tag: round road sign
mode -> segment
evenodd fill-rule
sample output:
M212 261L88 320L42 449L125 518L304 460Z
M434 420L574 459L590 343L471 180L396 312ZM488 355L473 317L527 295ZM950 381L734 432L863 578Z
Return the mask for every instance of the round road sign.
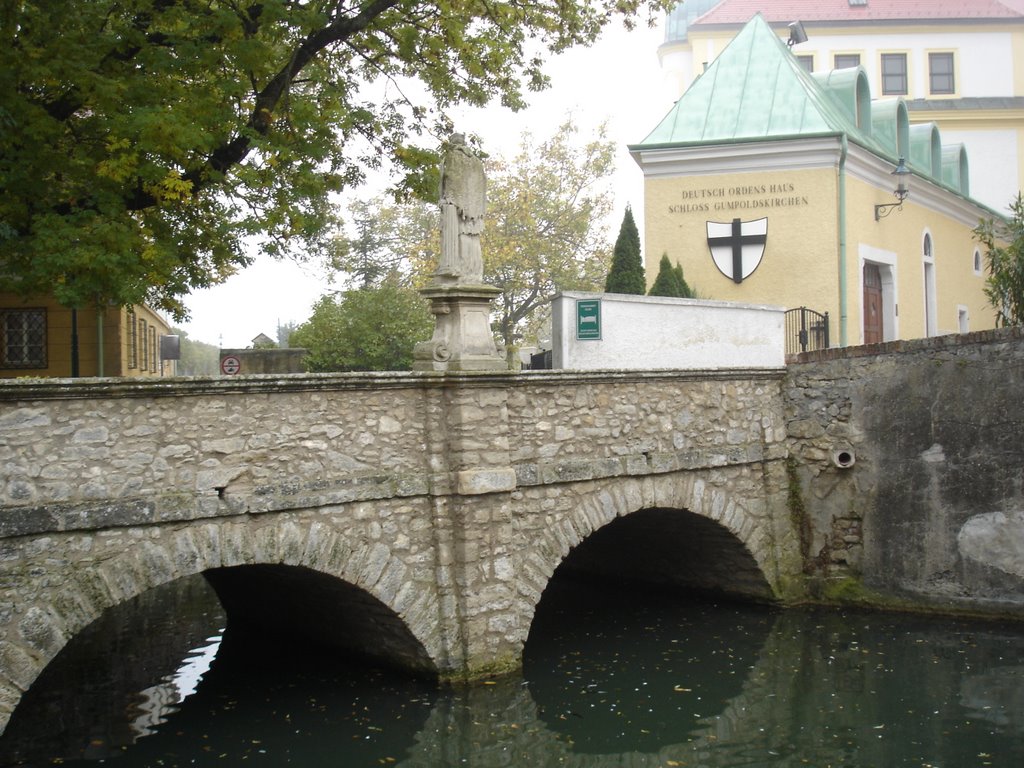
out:
M236 375L240 370L241 365L239 358L235 356L230 355L224 357L221 361L220 366L222 373L226 375Z

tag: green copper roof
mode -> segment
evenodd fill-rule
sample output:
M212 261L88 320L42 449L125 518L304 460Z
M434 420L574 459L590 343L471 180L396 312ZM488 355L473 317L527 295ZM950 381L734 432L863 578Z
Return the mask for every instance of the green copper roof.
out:
M631 151L677 146L797 138L806 136L841 135L878 156L894 162L904 157L914 172L938 182L967 198L969 194L966 153L960 147L943 148L938 128L932 123L909 126L907 103L901 98L872 101L867 75L862 66L809 74L759 13L753 17L643 141L630 147Z
M834 84L820 83L803 68L759 13L740 32L720 55L681 97L657 127L634 149L662 145L789 137L827 133L860 134L855 121L858 102L857 84L863 76L863 69L841 71Z

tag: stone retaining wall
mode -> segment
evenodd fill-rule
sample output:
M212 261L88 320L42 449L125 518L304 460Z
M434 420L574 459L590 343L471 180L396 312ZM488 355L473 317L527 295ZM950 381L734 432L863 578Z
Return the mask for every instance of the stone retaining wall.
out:
M795 503L803 516L804 550L808 571L836 579L852 577L880 594L962 610L997 610L1018 613L1024 604L1024 330L1017 328L804 354L790 365L784 388Z

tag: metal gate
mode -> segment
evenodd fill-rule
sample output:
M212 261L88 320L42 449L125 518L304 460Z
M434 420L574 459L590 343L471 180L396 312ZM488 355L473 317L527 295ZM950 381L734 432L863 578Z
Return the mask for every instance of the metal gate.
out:
M830 346L829 333L829 317L828 312L822 313L803 307L787 310L785 314L785 351L787 355L796 354L801 352L825 349Z

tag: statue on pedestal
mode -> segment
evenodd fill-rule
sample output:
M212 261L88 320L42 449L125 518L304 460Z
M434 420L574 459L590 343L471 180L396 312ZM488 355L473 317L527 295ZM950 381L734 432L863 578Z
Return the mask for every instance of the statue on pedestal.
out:
M440 190L441 232L441 247L439 263L435 276L444 284L453 281L457 284L481 284L483 279L483 264L480 240L484 224L486 185L483 163L467 144L463 135L456 133L451 138L449 148L442 161Z
M496 347L490 327L491 300L501 292L497 288L484 284L481 239L484 224L485 202L485 176L482 160L467 145L464 135L456 133L452 136L441 164L440 205L440 256L438 266L430 282L420 293L430 301L435 320L434 334L430 341L417 344L414 350L414 370L451 372L460 371L498 371L508 368L505 359Z

